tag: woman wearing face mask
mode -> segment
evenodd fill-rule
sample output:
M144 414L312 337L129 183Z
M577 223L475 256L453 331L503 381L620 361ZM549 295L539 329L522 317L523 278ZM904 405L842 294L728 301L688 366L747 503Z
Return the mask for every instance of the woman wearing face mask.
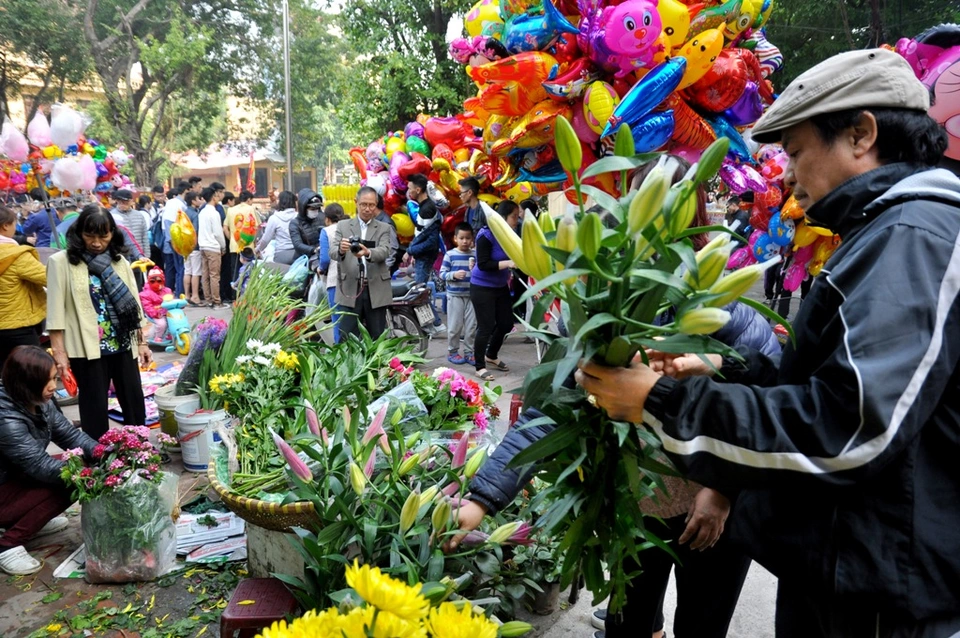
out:
M95 203L85 207L67 233L67 250L51 255L47 265L48 297L47 327L57 368L61 375L71 368L79 388L79 409L83 430L96 440L109 429L107 395L112 380L124 417L124 424L145 425L146 415L138 365L147 365L153 359L142 330L148 324L141 307L131 266L123 256L123 237L111 215Z
M308 255L310 271L315 272L319 264L319 236L324 226L322 215L323 201L321 196L311 189L305 188L298 193L298 216L289 223L289 232L295 253L294 260L304 255Z

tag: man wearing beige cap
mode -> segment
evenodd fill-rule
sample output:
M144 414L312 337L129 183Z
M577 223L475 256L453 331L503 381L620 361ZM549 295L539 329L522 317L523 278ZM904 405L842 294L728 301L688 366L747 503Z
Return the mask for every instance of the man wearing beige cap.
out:
M577 374L578 381L612 417L649 424L660 436L665 452L690 479L728 494L740 490L731 520L731 536L779 578L776 627L777 637L947 637L960 633L960 313L960 179L936 166L947 146L946 134L927 113L930 97L905 61L889 50L863 50L834 56L796 78L755 126L752 137L761 142L781 141L790 157L787 180L811 222L839 233L843 242L817 278L795 321L796 344L788 344L780 362L744 351L742 360L714 357L717 375L697 357L654 354L651 364L615 369L585 363Z

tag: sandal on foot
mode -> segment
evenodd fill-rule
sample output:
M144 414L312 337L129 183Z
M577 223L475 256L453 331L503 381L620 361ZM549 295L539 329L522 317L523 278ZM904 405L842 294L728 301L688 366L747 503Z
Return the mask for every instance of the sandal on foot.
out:
M509 367L505 365L502 361L498 360L493 360L489 358L485 358L485 361L488 367L500 371L505 372L509 371Z
M487 369L481 369L475 373L478 378L485 381L491 381L495 380L494 375L490 373Z
M448 361L456 365L461 365L466 363L466 359L458 353L450 353L447 358Z

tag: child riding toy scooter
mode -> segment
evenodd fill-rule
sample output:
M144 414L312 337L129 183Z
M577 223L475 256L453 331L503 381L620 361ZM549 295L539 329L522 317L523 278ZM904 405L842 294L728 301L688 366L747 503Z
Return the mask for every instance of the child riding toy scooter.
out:
M141 302L145 313L152 326L147 331L147 343L152 346L164 347L168 353L174 350L186 356L190 350L190 325L183 309L188 305L185 298L175 299L170 289L166 287L164 273L158 267L152 267L147 276L147 284L140 293Z

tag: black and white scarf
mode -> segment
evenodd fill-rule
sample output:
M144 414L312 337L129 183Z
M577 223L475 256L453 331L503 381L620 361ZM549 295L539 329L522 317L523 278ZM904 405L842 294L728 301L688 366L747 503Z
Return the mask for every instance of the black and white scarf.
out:
M102 287L107 299L106 309L111 323L122 342L128 342L130 334L141 328L141 317L139 303L128 287L113 268L113 263L108 251L95 256L85 252L81 255L87 265L89 273L100 278Z

